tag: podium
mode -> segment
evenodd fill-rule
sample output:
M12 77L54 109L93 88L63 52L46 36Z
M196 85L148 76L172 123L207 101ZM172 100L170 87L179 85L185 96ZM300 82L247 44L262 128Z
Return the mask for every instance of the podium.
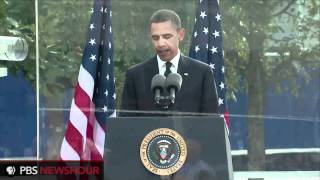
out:
M216 116L162 116L156 117L128 117L110 118L107 123L106 132L104 162L104 178L108 180L160 180L160 176L152 173L144 167L140 158L140 146L145 136L152 131L159 128L169 128L179 133L187 143L187 158L180 170L171 175L170 179L175 180L181 179L204 180L233 180L233 175L231 155L230 145L223 118Z

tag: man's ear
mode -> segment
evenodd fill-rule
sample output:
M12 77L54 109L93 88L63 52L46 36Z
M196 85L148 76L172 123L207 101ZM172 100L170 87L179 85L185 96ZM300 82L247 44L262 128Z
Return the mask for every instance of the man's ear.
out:
M182 41L184 38L185 34L185 30L186 29L182 28L178 30L178 37L179 41Z

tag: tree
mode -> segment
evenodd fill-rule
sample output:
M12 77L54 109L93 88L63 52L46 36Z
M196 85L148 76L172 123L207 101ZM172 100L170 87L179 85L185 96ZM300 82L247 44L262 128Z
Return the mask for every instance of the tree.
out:
M57 80L60 76L68 79L68 83L75 84L84 46L90 14L89 10L93 6L93 1L81 0L67 0L51 1L39 1L39 47L40 57L39 61L40 87L40 94L47 96L55 97L55 93L63 90L65 85ZM121 95L124 74L125 70L130 66L151 57L149 57L153 52L150 40L148 38L148 19L154 10L161 8L168 8L176 6L176 10L183 15L183 20L185 24L190 26L191 18L185 14L194 14L192 9L186 7L193 1L189 0L189 4L185 5L185 1L177 1L173 2L169 0L153 1L146 3L143 1L129 1L113 0L113 18L115 49L115 71L117 79L117 94ZM21 64L15 63L1 62L9 67L10 72L17 72L19 68L26 73L26 78L35 85L36 78L35 73L35 12L34 8L35 4L35 0L24 0L26 1L14 0L10 1L0 0L0 21L2 25L0 29L1 35L15 35L25 37L29 45L29 55L25 61ZM183 45L183 49L187 52L189 44L187 39ZM187 8L191 13L186 13Z
M227 67L227 81L230 91L236 91L245 90L248 94L249 101L247 125L248 123L248 150L249 158L248 166L249 170L265 170L264 130L264 106L266 102L265 95L266 91L271 87L275 90L282 91L287 89L291 89L293 93L297 90L297 77L310 78L307 70L313 67L319 67L319 29L319 13L319 1L304 1L294 0L274 1L259 0L255 1L223 1L221 10L224 21L223 28L225 32L225 56ZM280 32L285 32L283 24L278 21L283 19L285 14L288 19L288 24L292 25L294 31L303 35L285 36L277 36L276 34ZM268 51L272 51L278 53L279 57L275 60L264 55ZM282 86L283 80L289 81L291 86ZM302 12L299 11L297 7L302 7ZM314 34L310 33L311 30L316 31ZM315 42L310 44L308 41ZM306 13L302 16L302 13Z
M249 128L249 169L264 169L264 143L263 120L265 99L264 95L267 89L271 87L277 92L290 90L295 94L297 87L297 77L303 77L307 80L316 75L309 72L313 69L319 69L319 54L320 50L319 39L319 0L288 0L276 1L258 0L254 1L234 0L220 1L223 22L226 75L229 93L240 91L248 92L249 100L248 120ZM81 59L90 15L89 11L92 6L93 1L81 0L66 0L52 1L39 1L40 85L40 93L57 101L68 84L75 84ZM115 69L118 100L121 94L125 70L130 66L150 58L153 53L147 30L148 24L148 19L154 10L161 8L168 8L176 10L180 14L183 23L187 30L186 39L182 45L182 52L187 53L189 48L197 0L166 0L142 1L131 1L113 0L113 25L115 52ZM34 0L0 0L0 35L13 35L25 37L29 44L29 55L23 63L16 63L1 61L1 65L8 67L11 72L22 70L26 78L35 84L36 77L35 70L35 31ZM292 31L299 33L299 35L276 37L275 34L285 31L279 20L287 19L292 26ZM49 123L53 125L53 129L63 126L56 116ZM280 56L276 59L265 56L266 51L277 52ZM64 77L69 82L65 83L59 81L59 77ZM289 86L282 86L283 81L288 81ZM302 7L302 12L295 10L297 6ZM59 105L52 104L53 108Z
M10 73L22 72L26 78L32 83L33 87L35 87L36 74L35 57L35 31L34 0L14 1L10 1L0 0L0 25L1 23L0 32L0 36L15 36L25 38L29 46L29 54L26 59L26 60L22 62L18 62L0 61L0 65L8 67ZM27 13L20 13L22 12L29 12Z

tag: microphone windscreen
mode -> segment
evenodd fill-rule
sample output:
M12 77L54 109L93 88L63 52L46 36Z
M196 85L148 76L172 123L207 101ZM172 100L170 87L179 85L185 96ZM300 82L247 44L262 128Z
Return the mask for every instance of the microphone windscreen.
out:
M175 89L177 93L180 89L182 84L182 76L180 74L176 73L171 73L167 76L166 83L166 88L169 92L170 90L170 88L175 88Z
M157 74L152 78L151 85L151 91L155 92L153 91L157 88L159 88L161 91L162 92L165 87L165 85L166 79L164 75Z

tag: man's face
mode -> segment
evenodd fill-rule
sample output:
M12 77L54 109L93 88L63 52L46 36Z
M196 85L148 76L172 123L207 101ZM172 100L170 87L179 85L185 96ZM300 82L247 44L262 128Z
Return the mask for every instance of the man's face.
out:
M156 52L162 60L166 61L170 61L171 60L177 55L179 47L179 42L183 40L184 36L184 29L181 29L177 30L175 26L170 22L172 21L167 21L163 22L157 23L152 23L151 26L151 34L152 42Z

